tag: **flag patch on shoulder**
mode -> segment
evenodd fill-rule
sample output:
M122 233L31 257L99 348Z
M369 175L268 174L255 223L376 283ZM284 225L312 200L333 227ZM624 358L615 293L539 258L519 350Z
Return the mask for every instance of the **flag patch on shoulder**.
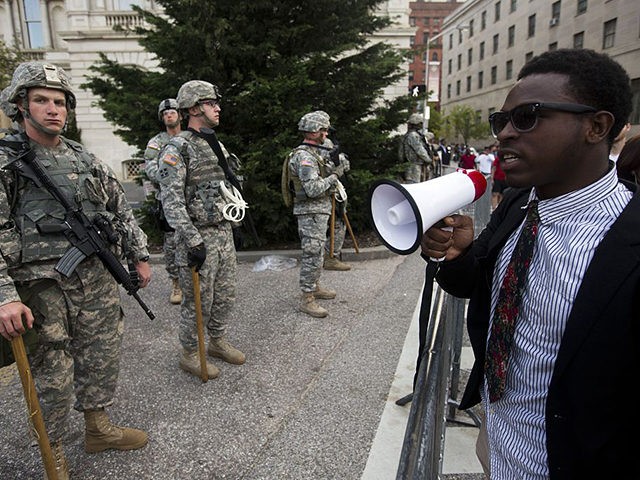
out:
M315 164L312 159L305 158L300 161L300 165L303 166L311 167L315 166Z
M175 166L179 161L178 157L172 154L167 154L162 157L163 163L169 164L167 165Z

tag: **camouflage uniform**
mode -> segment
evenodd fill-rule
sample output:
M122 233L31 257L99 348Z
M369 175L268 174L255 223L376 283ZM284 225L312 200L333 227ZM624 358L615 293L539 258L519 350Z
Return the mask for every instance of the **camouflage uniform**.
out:
M193 284L187 256L188 249L204 243L206 249L206 259L200 270L202 317L211 338L221 338L226 331L228 315L235 302L237 262L231 223L222 216L222 209L226 203L221 195L219 184L226 181L224 172L218 163L217 157L206 140L197 136L192 131L184 131L171 138L158 157L158 179L160 186L160 196L167 221L175 229L176 241L176 263L179 269L180 286L183 293L179 334L179 339L184 349L191 352L197 349L197 332ZM222 146L225 157L230 155Z
M303 293L315 292L321 273L329 218L331 213L331 195L337 182L337 177L328 173L325 160L317 147L303 144L294 149L290 154L288 162L289 170L289 175L293 183L295 191L293 213L297 218L302 251L299 283ZM326 123L328 129L329 123L325 117L318 114L318 123ZM305 116L312 116L314 112Z
M163 147L168 143L171 137L166 131L164 131L151 138L148 143L144 153L145 165L145 171L156 191L156 199L160 202L159 185L157 178L158 174L158 156ZM176 245L174 232L163 232L163 249L165 265L166 270L172 280L178 278L178 267L175 259Z
M401 142L399 154L400 161L406 163L405 178L405 183L416 183L430 179L432 175L433 163L429 148L423 134L415 128L422 123L422 116L414 114L409 117L409 127ZM423 178L422 169L425 164L427 167L427 173L426 178Z
M33 311L39 343L31 364L47 429L52 441L60 440L65 433L69 410L75 392L75 408L80 411L95 410L112 404L119 370L119 360L123 323L118 284L95 254L82 261L67 279L54 270L56 263L70 246L63 234L39 234L36 222L62 218L65 210L43 187L39 188L7 168L15 159L12 149L0 148L0 226L0 252L0 305L20 300ZM147 257L146 236L137 224L122 187L111 169L84 150L80 144L62 138L61 144L48 149L35 142L29 142L37 157L70 198L78 199L89 218L100 212L111 218L115 226L125 231L134 259ZM6 139L27 139L24 134Z
M343 213L346 213L347 201L340 202L336 198L336 213L334 223L334 231L333 254L335 258L341 258L341 253L346 234L346 225L343 218ZM319 151L325 160L328 174L332 173L336 166L331 158L331 150L319 149ZM340 153L340 163L346 163L345 172L349 170L349 162L345 155ZM322 147L330 149L334 149L334 144L330 139L326 139ZM329 257L331 247L329 237L325 245L325 255Z

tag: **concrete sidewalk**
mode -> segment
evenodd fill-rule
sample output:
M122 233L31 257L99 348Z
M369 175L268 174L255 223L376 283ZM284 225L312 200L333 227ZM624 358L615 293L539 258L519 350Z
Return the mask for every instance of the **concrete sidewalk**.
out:
M170 283L159 257L152 258L154 275L151 286L139 293L158 318L149 321L133 298L123 294L126 317L120 379L114 405L108 409L113 421L145 429L150 435L150 444L140 451L87 454L83 451L83 423L80 413L72 412L66 448L74 479L150 479L253 479L394 479L409 408L389 405L409 391L416 353L415 310L422 286L424 266L418 255L396 256L379 247L344 254L354 267L350 272L323 271L322 283L338 290L338 299L323 303L331 314L325 319L314 319L295 311L298 299L298 269L253 272L255 261L267 254L297 257L297 252L239 252L238 297L227 338L247 354L247 363L240 367L215 361L222 371L219 378L204 383L178 369L177 327L179 308L168 303ZM41 479L42 465L38 449L29 439L20 383L17 376L0 386L0 479ZM474 455L464 442L461 453L449 454L452 435L447 429L446 478L483 478L467 475L466 459ZM396 417L390 417L386 409L396 407Z

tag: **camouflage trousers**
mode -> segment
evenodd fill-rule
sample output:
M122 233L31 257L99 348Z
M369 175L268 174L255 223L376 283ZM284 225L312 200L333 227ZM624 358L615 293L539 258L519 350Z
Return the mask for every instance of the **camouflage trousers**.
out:
M302 292L311 292L315 290L322 271L323 257L325 247L329 214L306 214L297 216L298 226L298 231L301 242L301 250L302 250L299 281Z
M231 228L223 227L207 227L199 229L206 247L206 259L199 272L200 290L203 322L210 337L215 338L223 336L226 330L228 317L235 302L237 278L237 261ZM196 350L198 345L196 319L194 289L190 267L181 265L179 269L179 281L183 295L179 331L179 340L184 349L191 351Z
M406 168L405 173L405 183L418 183L429 180L433 177L433 167L431 164L427 165L420 165L412 163L409 163Z
M339 258L340 258L342 248L344 243L346 232L346 225L343 219L340 215L336 214L334 224L333 256ZM331 244L330 239L330 228L331 218L329 221L329 233L328 231L325 247L325 255L328 256L330 255Z
M165 264L165 268L169 275L170 279L177 279L179 270L178 266L176 262L176 237L175 232L165 232L164 234L163 251Z
M17 289L22 301L31 308L35 318L35 329L38 335L38 347L31 356L30 363L47 431L52 442L59 440L66 434L70 408L75 393L75 409L81 411L101 408L112 405L119 371L119 361L123 324L118 285L95 256L80 264L70 278L65 280L41 279L18 283Z

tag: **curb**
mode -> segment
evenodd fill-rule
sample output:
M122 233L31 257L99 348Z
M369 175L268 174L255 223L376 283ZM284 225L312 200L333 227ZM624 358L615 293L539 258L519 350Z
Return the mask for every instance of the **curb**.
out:
M391 251L384 246L376 246L374 247L359 248L358 253L356 253L354 248L347 248L342 250L342 260L351 262L356 261L362 261L389 258L397 254ZM239 262L253 262L257 261L264 256L271 255L277 255L292 258L300 259L301 255L301 250L275 250L253 251L241 251L237 252L237 257ZM164 263L163 257L162 253L150 254L150 263Z

